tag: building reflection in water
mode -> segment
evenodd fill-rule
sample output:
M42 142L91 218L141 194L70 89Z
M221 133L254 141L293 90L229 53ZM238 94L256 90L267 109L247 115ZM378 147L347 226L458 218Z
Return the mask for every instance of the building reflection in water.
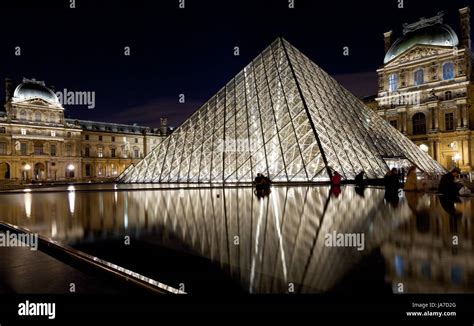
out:
M453 200L442 196L407 192L405 196L410 207L414 213L414 217L400 227L382 246L382 251L386 260L387 272L386 280L392 283L393 292L397 293L399 284L403 284L403 293L451 293L474 292L474 274L473 233L472 224L473 220L472 207L473 198L465 198Z
M27 202L27 193L2 195L0 210L6 214L2 217L4 221L25 227L65 243L94 242L131 235L153 240L153 245L171 246L169 238L179 239L185 250L209 259L247 291L253 293L287 293L291 285L299 293L319 293L331 290L368 256L380 249L386 263L386 281L395 285L402 282L405 292L473 292L473 272L468 260L473 258L471 200L453 203L454 211L447 212L437 195L409 193L394 206L384 199L384 191L376 188L358 189L347 185L336 197L328 187L273 187L271 194L262 198L255 196L252 188L241 188L130 190L111 188L105 191L83 191L83 189L67 192L33 193ZM329 247L325 245L325 235L333 232L345 234L353 233L365 235L364 251L353 247ZM459 235L459 246L452 246L452 235Z

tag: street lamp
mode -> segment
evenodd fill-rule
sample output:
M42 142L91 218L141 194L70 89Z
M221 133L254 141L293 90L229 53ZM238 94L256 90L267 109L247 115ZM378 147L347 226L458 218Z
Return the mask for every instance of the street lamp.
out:
M74 170L75 168L73 164L69 164L67 167L67 172L68 170L67 177L70 178L74 178Z
M458 167L458 162L461 158L461 157L459 153L456 153L453 157L453 161L455 162L455 166Z
M422 144L419 146L421 150L427 153L429 149L427 145L426 144Z

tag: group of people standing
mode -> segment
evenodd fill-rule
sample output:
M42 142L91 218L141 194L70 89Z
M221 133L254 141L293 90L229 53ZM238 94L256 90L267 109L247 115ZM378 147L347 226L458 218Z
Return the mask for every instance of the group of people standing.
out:
M403 189L406 191L416 191L420 190L418 179L416 166L411 166L406 173L406 180L405 177L405 170L401 169L393 168L388 171L384 177L383 182L388 197L398 197L399 189ZM455 168L441 177L438 188L438 192L447 196L458 196L463 185L460 183L456 182L456 177L461 174L459 168ZM331 187L340 187L342 180L342 176L337 171L333 171L331 178ZM367 182L364 178L365 173L362 170L354 179L357 188L365 186Z
M399 189L403 188L406 191L415 191L420 190L418 183L417 169L416 166L412 166L408 170L405 181L405 175L404 170L399 170L395 168L390 169L385 175L383 180L386 192L386 198L398 198ZM438 192L446 196L454 197L458 196L463 185L460 183L456 182L456 177L461 174L459 168L455 168L441 177L438 188ZM269 191L271 182L269 178L261 173L258 173L254 180L254 184L257 191ZM342 181L342 176L336 171L332 171L330 178L331 186L335 193L339 194ZM364 171L360 171L355 177L356 188L364 188L368 181L364 179L365 173Z
M262 198L269 195L270 193L270 188L271 182L269 178L263 174L262 173L258 173L254 180L255 189L255 193L258 198Z

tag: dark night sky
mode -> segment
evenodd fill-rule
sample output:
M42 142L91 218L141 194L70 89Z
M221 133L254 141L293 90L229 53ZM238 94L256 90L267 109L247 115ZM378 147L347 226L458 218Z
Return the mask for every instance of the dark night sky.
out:
M446 21L458 32L459 24L458 9L469 4L468 0L404 0L404 9L397 9L398 0L370 1L311 1L295 0L295 9L287 9L288 0L244 1L224 1L186 0L186 9L178 9L178 0L154 1L96 1L76 0L76 9L68 9L69 1L16 1L11 4L1 3L0 79L7 77L19 81L24 77L41 79L58 90L96 91L96 108L91 110L83 106L66 106L66 117L157 126L162 115L168 117L171 124L177 126L219 89L277 37L281 35L358 96L376 94L376 71L383 61L383 32L393 29L397 37L401 34L403 22L413 23L420 17L430 17L443 9ZM178 104L179 93L186 94L186 104ZM350 46L350 55L346 58L342 52L342 46ZM14 55L14 46L21 46L22 55L18 57ZM131 57L124 56L124 46L131 46ZM240 57L233 56L233 46L240 46ZM4 95L4 86L2 81L0 91Z

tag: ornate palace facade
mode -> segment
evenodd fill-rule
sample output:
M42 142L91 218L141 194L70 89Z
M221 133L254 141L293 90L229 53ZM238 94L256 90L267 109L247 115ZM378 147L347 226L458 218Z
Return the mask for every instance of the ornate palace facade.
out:
M378 113L444 166L449 169L457 165L465 172L473 170L474 146L472 131L474 127L474 87L473 83L474 73L472 69L473 56L471 51L470 28L470 13L468 7L459 10L460 24L459 35L449 26L443 22L443 13L427 19L423 18L412 24L403 24L403 35L393 42L392 31L385 33L385 56L383 66L377 70L379 78L378 103L377 109Z
M163 140L168 132L166 119L162 119L162 127L155 129L139 126L68 119L64 117L64 108L55 93L42 82L26 79L13 90L13 83L7 78L5 87L6 91L5 111L0 113L0 180L26 181L82 180L113 178L117 176L129 165L137 162Z

